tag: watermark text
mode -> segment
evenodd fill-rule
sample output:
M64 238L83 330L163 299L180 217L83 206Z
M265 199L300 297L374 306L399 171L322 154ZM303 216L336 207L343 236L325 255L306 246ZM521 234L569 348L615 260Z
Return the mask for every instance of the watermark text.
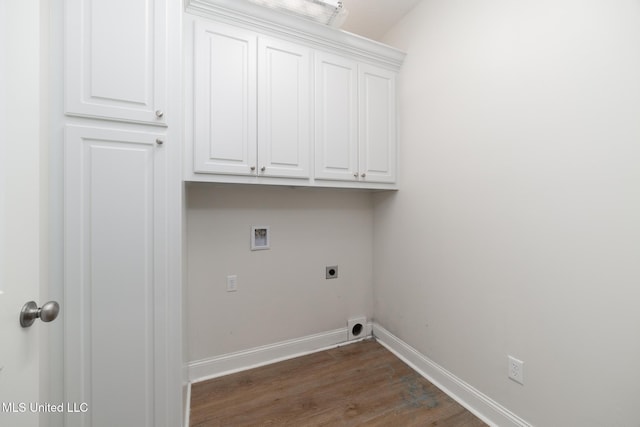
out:
M1 402L0 412L5 413L87 413L89 409L88 403L83 402L48 403L36 402Z

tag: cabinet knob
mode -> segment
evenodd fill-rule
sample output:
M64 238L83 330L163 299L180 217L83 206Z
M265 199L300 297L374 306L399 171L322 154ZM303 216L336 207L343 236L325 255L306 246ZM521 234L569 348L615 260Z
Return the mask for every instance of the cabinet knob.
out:
M164 112L161 110L157 110L156 109L155 114L157 118L162 118L164 116Z
M354 173L353 176L356 178L358 178L358 173Z
M251 166L250 169L252 172L256 170L256 166Z
M155 142L156 142L157 145L163 145L164 141L162 139L158 138L157 138Z
M361 176L363 178L367 177L366 176L366 173L362 173Z
M265 166L262 166L260 170L261 172L265 172L266 168Z

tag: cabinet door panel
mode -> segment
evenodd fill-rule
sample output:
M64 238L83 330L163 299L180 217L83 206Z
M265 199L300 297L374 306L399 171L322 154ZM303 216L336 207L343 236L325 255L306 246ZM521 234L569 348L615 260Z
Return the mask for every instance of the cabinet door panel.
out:
M316 52L315 63L315 178L353 181L357 179L354 175L358 173L357 105L357 63L339 56Z
M365 174L364 181L392 183L396 181L396 158L397 154L395 85L396 73L387 70L363 64L359 69L359 133L360 147L359 158L360 172Z
M305 178L309 176L310 112L310 54L308 48L282 41L265 38L259 38L258 85L258 160L261 175L270 176Z
M66 424L71 427L104 427L117 425L156 426L165 425L164 409L165 403L161 387L166 368L161 348L166 332L157 326L164 325L167 280L166 273L166 154L154 141L162 135L108 129L67 126L65 134L65 399L70 402L86 402L90 410L86 413L67 415Z
M256 167L256 41L258 37L253 33L220 24L207 24L197 23L195 29L195 70L194 93L195 97L194 148L194 170L198 172L245 175L252 173L251 167Z
M155 114L166 107L166 0L65 0L66 15L65 38L66 57L65 82L66 114L99 117L127 121L166 125L164 114Z

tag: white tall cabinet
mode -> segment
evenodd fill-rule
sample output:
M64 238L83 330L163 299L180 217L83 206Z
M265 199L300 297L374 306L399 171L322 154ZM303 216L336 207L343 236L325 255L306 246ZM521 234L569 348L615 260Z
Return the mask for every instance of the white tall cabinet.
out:
M180 28L181 0L65 0L65 48L64 251L64 394L67 402L87 403L88 412L64 414L67 427L145 426L149 427L176 426L182 423L181 352L181 187Z

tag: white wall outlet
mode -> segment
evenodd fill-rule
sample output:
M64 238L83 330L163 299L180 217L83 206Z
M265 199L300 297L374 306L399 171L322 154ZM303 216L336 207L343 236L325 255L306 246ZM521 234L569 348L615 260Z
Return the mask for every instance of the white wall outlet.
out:
M332 266L327 266L326 269L326 279L334 279L338 278L338 266L336 265Z
M520 384L524 385L524 375L523 368L524 362L515 358L511 356L508 356L508 377L514 381Z
M235 275L230 275L228 276L227 277L227 292L233 292L237 291L237 276Z

